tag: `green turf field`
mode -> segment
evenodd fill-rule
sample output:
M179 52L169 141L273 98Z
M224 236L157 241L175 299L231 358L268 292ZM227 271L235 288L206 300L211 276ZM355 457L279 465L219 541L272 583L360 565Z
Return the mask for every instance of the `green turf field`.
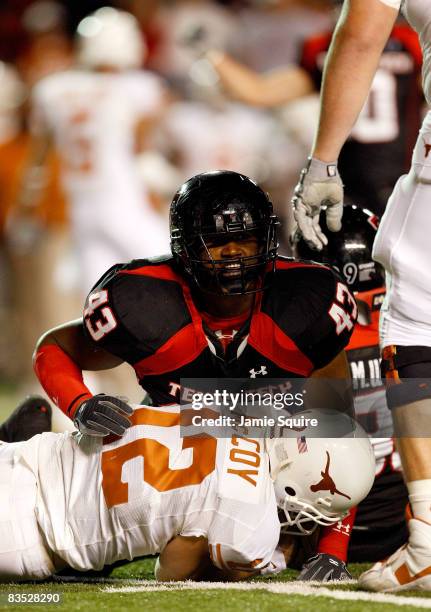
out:
M109 579L66 579L36 584L0 584L0 610L53 610L60 608L68 611L90 610L135 611L148 609L154 611L190 611L199 610L219 612L270 611L276 609L309 612L385 612L391 610L410 610L431 608L431 593L406 592L401 595L368 594L360 590L355 583L326 586L309 586L293 581L298 572L289 570L277 576L257 579L249 582L232 584L220 583L173 583L166 585L156 583L153 579L154 559L143 559L115 569ZM61 594L62 603L40 605L7 603L9 594L49 594ZM356 577L369 566L363 565L350 565L351 572Z

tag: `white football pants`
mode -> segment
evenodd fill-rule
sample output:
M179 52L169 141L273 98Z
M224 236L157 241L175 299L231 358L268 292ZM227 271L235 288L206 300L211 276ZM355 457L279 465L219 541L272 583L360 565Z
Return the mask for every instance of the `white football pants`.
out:
M387 279L387 294L381 311L380 324L380 339L382 348L391 344L431 346L431 111L429 111L423 122L413 154L411 169L408 174L400 177L389 200L374 243L373 258L385 267Z
M21 443L15 443L11 444L0 442L0 581L17 581L33 579L43 579L53 574L55 570L37 523L36 516L37 485L35 476L27 466L20 460L17 452Z

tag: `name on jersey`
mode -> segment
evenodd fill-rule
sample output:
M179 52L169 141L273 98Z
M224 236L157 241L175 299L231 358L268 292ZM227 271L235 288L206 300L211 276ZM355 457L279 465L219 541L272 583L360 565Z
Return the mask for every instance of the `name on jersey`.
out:
M237 476L241 479L255 487L257 486L257 480L261 463L261 442L255 439L233 436L231 440L232 447L229 453L229 462L235 467L231 467L226 470L228 474L232 474Z
M380 358L372 358L368 359L350 360L350 366L354 392L366 389L373 389L382 387L383 383L380 377Z

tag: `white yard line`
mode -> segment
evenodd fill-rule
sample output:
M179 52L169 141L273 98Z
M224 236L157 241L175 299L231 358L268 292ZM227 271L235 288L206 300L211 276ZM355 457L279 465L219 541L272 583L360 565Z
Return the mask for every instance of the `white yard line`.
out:
M365 601L373 603L382 603L400 606L409 606L419 608L431 609L431 598L411 597L380 593L371 593L360 591L347 591L318 586L311 586L309 582L296 582L295 584L283 582L243 582L233 583L199 582L188 581L183 583L156 583L152 581L142 581L138 584L134 581L133 586L113 587L103 587L101 591L112 593L129 593L186 590L235 590L240 591L263 590L271 593L321 597L347 601Z

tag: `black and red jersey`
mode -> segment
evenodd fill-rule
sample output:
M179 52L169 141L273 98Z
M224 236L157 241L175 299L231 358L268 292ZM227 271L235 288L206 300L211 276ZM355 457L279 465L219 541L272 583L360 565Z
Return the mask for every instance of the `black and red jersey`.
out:
M376 460L376 480L367 497L359 504L352 535L358 534L357 538L353 537L348 557L357 560L372 559L379 544L383 547L384 535L373 545L376 530L391 530L395 527L405 535L404 512L407 501L407 493L401 471L401 463L392 438L392 417L387 405L385 388L380 376L379 319L379 313L385 293L384 287L355 295L360 309L368 312L369 319L366 324L357 323L346 350L350 366L354 390L354 403L356 417L370 435ZM397 548L398 541L395 537L393 548L388 554ZM373 535L369 536L365 534L365 530L370 530ZM391 537L387 545L392 546Z
M205 315L197 309L188 281L176 269L172 257L150 260L135 260L128 264L114 266L99 281L88 296L84 312L85 329L94 343L130 364L135 370L138 380L157 406L177 401L181 378L205 378L308 377L313 371L330 363L349 341L356 317L356 305L347 288L335 272L325 266L278 257L275 272L268 273L268 288L257 294L252 312L244 321L240 319L231 322L231 340L226 344Z
M346 186L346 198L353 203L370 209L380 216L384 211L387 199L400 175L408 171L411 159L411 154L421 122L422 95L420 89L420 73L422 61L422 54L417 34L406 24L400 23L394 27L385 47L365 105L339 156L339 169ZM309 39L303 47L301 65L312 77L318 90L320 88L325 58L332 38L332 33L326 33Z

